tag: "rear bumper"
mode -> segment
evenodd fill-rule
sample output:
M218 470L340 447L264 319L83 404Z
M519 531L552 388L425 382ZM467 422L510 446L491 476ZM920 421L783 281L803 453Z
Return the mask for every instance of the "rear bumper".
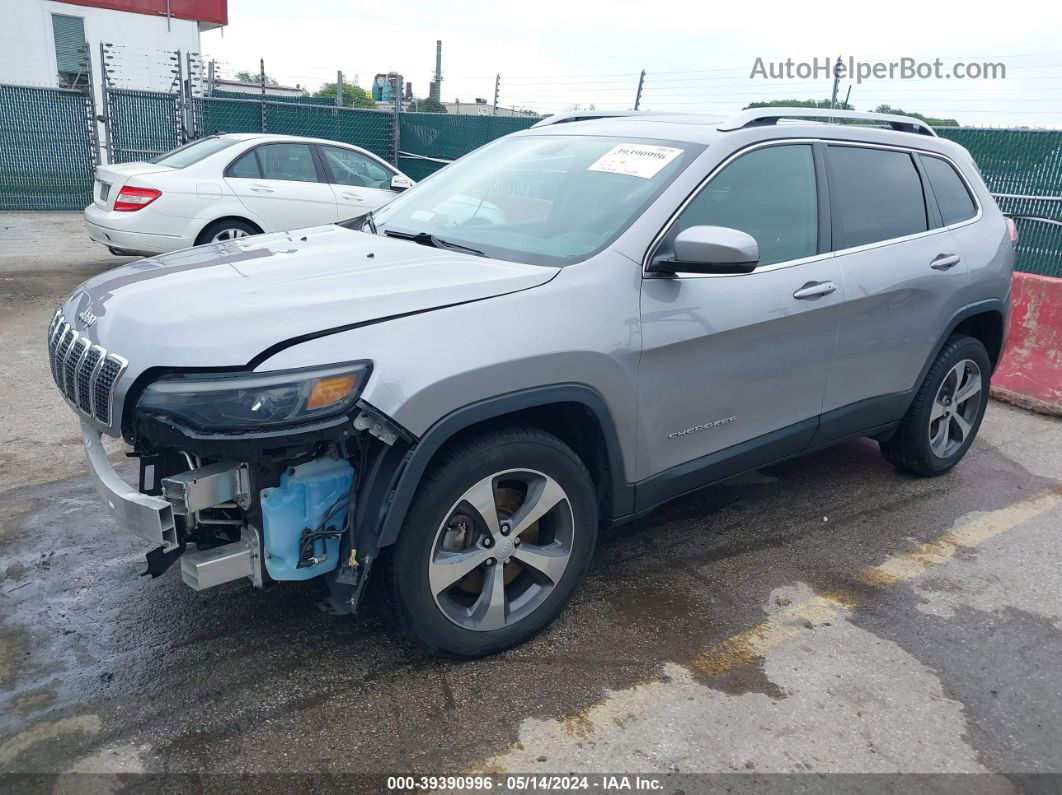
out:
M91 239L110 248L118 249L127 254L151 256L193 246L195 239L182 235L162 234L132 230L124 227L132 223L142 226L147 218L133 218L139 213L145 212L146 208L135 213L115 213L104 210L93 204L85 208L84 219Z
M178 544L173 507L167 500L143 494L125 482L118 476L110 462L101 441L100 432L83 420L80 425L91 478L96 491L100 498L109 508L123 530L162 546L166 552L177 548Z

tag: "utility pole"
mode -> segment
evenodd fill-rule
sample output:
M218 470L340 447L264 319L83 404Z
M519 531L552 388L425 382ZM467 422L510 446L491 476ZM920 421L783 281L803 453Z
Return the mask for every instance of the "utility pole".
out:
M343 100L344 88L343 75L342 71L337 71L336 94L335 105L338 107L342 107L344 103Z
M215 60L212 58L208 65L207 90L208 96L213 96L215 89Z
M833 110L836 108L837 98L839 87L839 80L840 68L842 60L841 56L838 57L834 67L834 77L831 98L830 109Z
M846 109L850 107L849 101L851 94L852 89L852 85L850 82L846 95L844 102L844 106Z
M497 111L499 99L500 79L500 73L496 75L494 94L493 104L492 115L497 115Z
M640 72L634 105L633 109L636 111L640 109L640 103L643 90L646 71L644 69Z

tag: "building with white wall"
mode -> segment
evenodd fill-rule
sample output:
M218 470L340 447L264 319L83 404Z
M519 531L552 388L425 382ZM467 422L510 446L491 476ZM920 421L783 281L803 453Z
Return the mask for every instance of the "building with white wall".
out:
M200 52L200 32L227 24L227 0L24 0L3 0L4 19L0 31L0 83L45 86L73 86L81 79L81 47L87 45L93 71L98 75L101 41L120 49L122 77L125 87L162 91L170 89L173 77L169 70L173 62L157 54L165 51Z

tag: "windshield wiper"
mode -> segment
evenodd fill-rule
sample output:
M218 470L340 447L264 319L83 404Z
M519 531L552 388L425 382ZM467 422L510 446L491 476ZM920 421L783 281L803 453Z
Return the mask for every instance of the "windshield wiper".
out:
M467 246L442 239L430 233L425 232L411 233L388 230L383 233L389 237L411 241L420 244L442 249L451 250L478 256L487 256L483 251Z

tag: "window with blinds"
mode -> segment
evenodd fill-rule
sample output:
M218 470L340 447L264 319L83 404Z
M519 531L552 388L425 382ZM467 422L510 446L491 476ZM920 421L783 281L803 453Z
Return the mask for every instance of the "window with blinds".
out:
M84 21L82 17L58 14L52 14L52 24L57 67L61 83L66 86L75 86L86 70L84 64L87 53L85 47Z

